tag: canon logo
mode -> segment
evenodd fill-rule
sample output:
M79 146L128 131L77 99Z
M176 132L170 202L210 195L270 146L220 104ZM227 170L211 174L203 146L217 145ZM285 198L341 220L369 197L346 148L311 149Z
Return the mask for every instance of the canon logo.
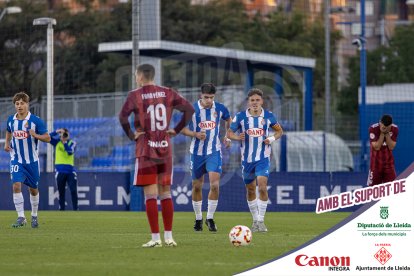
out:
M299 266L350 266L350 257L343 257L345 256L339 257L318 257L312 256L314 257L309 257L306 255L302 254L295 257L295 263Z
M251 129L247 129L246 132L249 136L256 137L260 137L264 135L264 130L260 128L249 128Z
M216 126L216 122L212 121L203 121L198 124L198 125L201 129L206 130L211 130L215 128Z
M17 139L27 139L28 137L28 133L26 131L20 130L16 130L14 131L13 132L13 137Z

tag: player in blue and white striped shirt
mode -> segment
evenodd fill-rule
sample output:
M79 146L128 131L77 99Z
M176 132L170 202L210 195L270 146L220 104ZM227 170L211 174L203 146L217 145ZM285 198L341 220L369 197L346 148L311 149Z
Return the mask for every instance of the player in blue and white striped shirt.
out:
M188 127L184 129L180 132L187 136L193 137L190 148L191 157L190 166L192 173L192 203L196 218L194 226L194 231L202 231L203 222L202 217L202 188L204 181L204 174L208 173L210 181L210 189L208 197L208 203L206 220L205 222L210 231L216 232L217 228L213 217L218 204L220 175L222 170L221 144L219 135L220 125L220 119L225 120L225 128L228 129L231 122L231 118L228 109L222 104L214 101L216 90L215 86L210 83L206 83L201 86L201 99L194 104L195 113L193 115ZM226 147L230 146L230 140L226 138L224 140Z
M37 213L39 202L39 198L38 183L40 176L38 152L38 140L48 143L50 138L44 123L40 118L34 115L29 112L29 104L30 98L24 91L14 94L13 101L17 113L9 117L7 121L7 127L4 150L10 153L11 159L10 165L11 179L13 186L13 199L18 216L17 221L12 226L16 228L23 226L27 223L24 212L24 199L21 190L22 183L29 187L30 196L30 200L32 208L32 218L31 225L34 229L38 227Z
M262 108L263 102L263 93L260 89L254 88L248 92L248 104L249 108L245 111L236 114L227 133L228 138L241 141L241 157L243 178L246 188L248 205L253 218L252 232L267 232L267 228L264 224L264 218L266 211L268 199L267 187L270 165L271 143L282 136L283 131L272 112L266 110ZM259 193L259 200L256 199L256 184L257 182ZM269 135L269 131L275 131L274 135ZM239 130L239 135L235 134Z

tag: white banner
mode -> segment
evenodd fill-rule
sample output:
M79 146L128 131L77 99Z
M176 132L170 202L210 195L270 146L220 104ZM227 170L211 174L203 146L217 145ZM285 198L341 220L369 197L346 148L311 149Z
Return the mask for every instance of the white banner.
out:
M414 172L407 178L394 181L389 185L383 184L390 189L385 196L375 198L376 202L369 203L361 208L370 207L365 210L358 210L338 225L338 229L321 235L319 239L306 246L300 247L284 257L237 275L315 275L319 276L326 275L414 275L414 235L413 231L414 219ZM397 194L394 190L399 189Z

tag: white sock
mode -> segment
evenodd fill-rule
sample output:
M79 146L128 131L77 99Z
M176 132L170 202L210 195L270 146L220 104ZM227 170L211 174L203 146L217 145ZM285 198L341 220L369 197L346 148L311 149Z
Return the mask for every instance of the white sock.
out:
M171 239L172 239L172 231L165 231L164 234L164 240Z
M202 220L202 201L192 201L193 208L195 213L196 219L197 220Z
M215 212L218 204L218 200L208 200L208 208L207 217L205 218L209 219L213 219L214 215Z
M17 213L18 213L18 217L25 217L24 210L24 199L22 194L21 192L19 193L13 193L13 200Z
M258 206L257 199L255 199L251 201L247 201L250 211L252 215L253 221L257 221L258 219Z
M267 202L269 201L263 201L259 199L257 200L258 210L258 221L263 222L267 207Z
M39 202L39 193L35 196L34 196L30 194L30 199L32 210L31 216L32 214L32 216L36 216L37 217Z
M158 233L152 233L151 236L152 234L152 239L153 241L157 241L160 240L160 234Z

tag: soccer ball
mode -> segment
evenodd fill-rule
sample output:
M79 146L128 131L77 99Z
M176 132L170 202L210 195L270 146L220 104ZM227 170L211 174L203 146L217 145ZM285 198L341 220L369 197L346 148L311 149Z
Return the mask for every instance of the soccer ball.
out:
M250 229L246 226L242 225L237 225L232 228L229 234L229 239L231 244L236 247L241 246L246 246L250 244L252 239L252 233Z

